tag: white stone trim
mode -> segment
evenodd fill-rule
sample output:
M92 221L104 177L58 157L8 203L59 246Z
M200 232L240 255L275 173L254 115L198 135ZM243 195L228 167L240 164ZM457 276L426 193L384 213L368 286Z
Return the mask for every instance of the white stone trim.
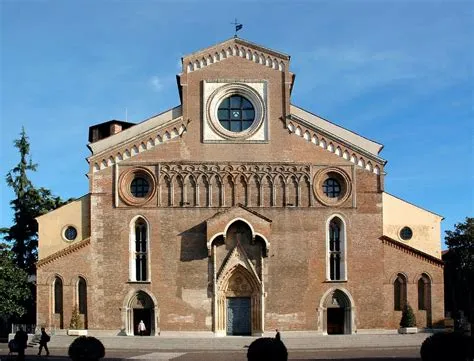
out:
M92 167L92 172L94 173L112 166L139 154L149 150L165 142L182 136L187 130L187 122L184 122L181 118L175 120L167 127L163 127L144 136L144 138L136 138L135 143L129 144L125 150L120 151L112 150L115 156L110 156L106 152L103 159L95 161ZM175 122L179 122L175 125L173 123ZM128 129L135 128L133 127Z
M358 147L375 156L378 156L384 145L381 144L366 138L358 134L346 129L331 122L294 105L290 104L290 114L332 135Z
M208 49L208 52L204 51L186 61L186 64L183 63L183 72L188 73L200 70L208 66L222 61L231 57L239 57L266 67L272 69L282 72L286 70L285 62L277 57L240 44L234 44L229 46L227 42L222 44L220 48Z
M268 87L266 81L258 80L247 80L233 79L227 80L219 79L217 80L208 80L203 82L203 92L202 96L203 104L203 123L202 125L203 133L202 137L204 142L218 143L222 142L226 143L233 142L264 142L268 141ZM234 94L241 95L251 102L255 111L255 119L251 127L244 131L240 132L232 132L222 127L218 119L217 111L220 104L223 99Z
M347 266L347 225L344 216L340 213L334 213L329 216L326 222L325 228L326 236L326 281L336 282L339 281L348 281ZM331 280L330 277L330 235L329 228L330 222L335 218L340 219L342 224L341 236L340 244L341 250L340 252L342 257L340 266L341 278L338 280Z
M360 148L357 150L364 155L362 156L357 155L349 146L345 148L344 143L351 145L353 144L345 139L341 139L341 145L335 145L328 135L324 135L324 130L322 131L308 122L304 122L304 119L295 118L286 121L286 127L288 131L300 137L304 140L313 144L344 159L353 163L360 168L376 174L380 174L380 165L373 165L373 163L378 163L382 165L386 162L377 155ZM299 121L303 121L305 124L299 124ZM337 140L338 136L334 134L334 138Z
M145 133L154 129L154 128L162 126L182 116L182 107L180 105L150 118L118 133L95 142L88 145L94 155L98 154L111 148L129 141L137 137L141 137Z
M150 252L150 234L151 230L149 221L142 215L138 215L133 217L129 224L129 231L130 229L129 238L129 281L134 282L148 282L151 280L150 275L151 277L150 261L151 257ZM147 266L147 280L143 281L136 281L136 258L135 243L136 239L135 226L137 219L142 219L146 225L146 244Z

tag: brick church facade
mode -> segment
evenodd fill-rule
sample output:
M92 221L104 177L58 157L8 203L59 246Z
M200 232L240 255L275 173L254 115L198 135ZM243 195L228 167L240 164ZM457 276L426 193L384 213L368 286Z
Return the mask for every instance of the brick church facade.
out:
M137 124L113 120L89 128L89 193L80 198L39 218L39 260L37 264L37 325L67 329L75 306L87 329L126 335L136 334L138 322L143 320L151 336L173 331L208 331L218 336L248 334L259 335L268 330L304 330L332 334L348 334L373 329L397 329L402 307L407 302L414 308L419 328L436 326L444 317L440 227L441 217L384 192L384 160L379 154L383 146L326 120L293 104L290 97L296 76L290 71L290 56L238 38L233 38L182 58L182 71L177 77L180 105Z

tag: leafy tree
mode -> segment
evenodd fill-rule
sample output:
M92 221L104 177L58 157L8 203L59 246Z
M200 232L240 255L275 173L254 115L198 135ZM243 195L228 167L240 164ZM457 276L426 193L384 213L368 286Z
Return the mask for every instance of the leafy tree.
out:
M26 304L31 298L31 292L28 281L28 274L14 263L12 252L7 249L5 245L0 244L0 314L3 318L7 319L11 317L21 317L26 313L27 309Z
M452 287L451 295L453 311L463 310L472 323L474 320L474 228L474 218L466 217L465 222L456 224L454 231L446 231L446 235L445 240L449 250L447 254L444 258L446 263L445 272L448 276L446 280L447 286Z
M14 213L13 225L9 228L4 228L0 229L0 233L4 235L3 239L11 244L11 249L15 263L22 269L26 270L28 274L35 274L35 263L37 259L37 249L38 241L37 236L38 226L35 218L66 203L59 197L53 196L49 190L44 188L35 188L26 173L36 171L37 165L32 162L30 155L30 144L24 129L23 128L19 139L14 141L15 148L18 148L20 155L20 161L6 176L6 181L9 187L13 189L16 197L10 203Z

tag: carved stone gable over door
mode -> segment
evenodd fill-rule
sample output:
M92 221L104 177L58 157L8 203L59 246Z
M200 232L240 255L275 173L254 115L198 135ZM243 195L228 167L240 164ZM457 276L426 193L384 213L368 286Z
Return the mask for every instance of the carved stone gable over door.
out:
M247 317L250 313L250 333L254 335L261 335L264 330L263 314L264 304L264 259L268 253L271 220L240 205L216 215L207 221L208 246L212 267L208 268L212 271L214 318L214 331L217 335L236 334L242 330L238 327L231 326L241 324L247 324L248 320L238 319L238 317ZM241 305L249 305L244 307L234 308L237 303Z

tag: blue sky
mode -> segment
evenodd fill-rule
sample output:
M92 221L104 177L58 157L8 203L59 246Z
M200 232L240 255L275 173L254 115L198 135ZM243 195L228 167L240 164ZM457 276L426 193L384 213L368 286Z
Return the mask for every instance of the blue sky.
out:
M236 18L245 25L239 34L242 38L291 55L291 70L297 75L292 97L293 103L386 146L380 155L387 160L385 185L388 192L444 216L443 231L473 214L474 148L473 130L474 4L468 1L252 1L44 1L0 0L1 24L1 71L0 108L1 114L0 179L18 162L18 155L13 146L23 124L30 138L33 161L39 164L38 171L30 176L36 185L46 187L64 198L80 196L88 192L86 157L90 154L86 146L89 126L111 119L124 119L126 107L129 121L137 122L179 104L175 75L180 71L179 60L183 55L227 39L233 35L232 21ZM0 226L10 226L12 216L8 202L14 195L1 181Z

